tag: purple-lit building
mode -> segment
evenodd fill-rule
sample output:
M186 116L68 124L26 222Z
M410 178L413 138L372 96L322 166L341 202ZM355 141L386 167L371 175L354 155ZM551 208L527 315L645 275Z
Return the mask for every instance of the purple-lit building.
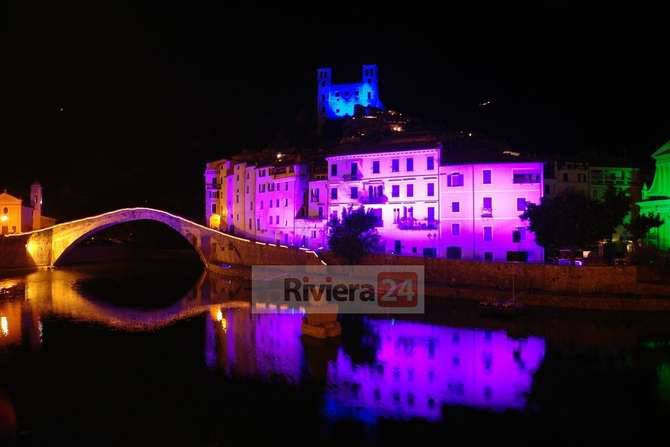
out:
M327 175L310 175L308 165L278 152L274 163L222 160L208 164L205 173L207 222L212 227L266 242L314 248L327 247L328 222L362 206L377 217L377 226L384 252L393 255L434 257L486 261L509 261L544 262L544 252L520 217L529 203L539 203L544 191L543 164L539 162L456 164L445 165L441 163L442 146L439 142L418 141L401 144L340 148L326 157Z
M504 163L449 165L440 167L440 201L442 205L440 217L440 239L441 255L449 259L466 259L486 261L511 261L544 262L543 248L536 243L535 235L527 229L528 223L519 218L529 203L539 203L543 194L543 162Z

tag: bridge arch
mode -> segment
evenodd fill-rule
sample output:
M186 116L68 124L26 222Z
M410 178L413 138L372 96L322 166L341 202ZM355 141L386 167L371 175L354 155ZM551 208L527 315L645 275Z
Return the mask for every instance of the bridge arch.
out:
M203 250L202 240L204 233L210 232L211 230L182 218L163 211L146 208L132 208L119 210L88 218L53 227L51 264L57 266L67 255L84 241L109 228L126 223L140 221L150 221L162 224L172 229L189 243L205 267L208 265L207 257Z

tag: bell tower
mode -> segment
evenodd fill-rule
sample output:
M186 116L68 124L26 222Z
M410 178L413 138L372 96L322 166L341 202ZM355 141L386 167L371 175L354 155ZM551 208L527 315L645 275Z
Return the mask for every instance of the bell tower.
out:
M42 185L36 181L31 184L30 193L30 201L32 209L32 229L36 230L41 228L42 204L43 200L42 191Z

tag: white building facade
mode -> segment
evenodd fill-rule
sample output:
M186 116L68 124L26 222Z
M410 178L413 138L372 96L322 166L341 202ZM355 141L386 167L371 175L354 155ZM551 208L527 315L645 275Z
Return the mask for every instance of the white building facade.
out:
M519 219L529 203L539 203L544 193L543 163L496 163L440 166L441 145L416 148L377 150L327 156L327 177L310 178L307 166L299 163L270 166L255 166L223 160L208 164L205 173L207 222L212 227L266 242L306 247L312 249L327 248L328 222L362 206L376 217L381 247L386 254L486 261L544 262L544 252L528 229L528 222Z

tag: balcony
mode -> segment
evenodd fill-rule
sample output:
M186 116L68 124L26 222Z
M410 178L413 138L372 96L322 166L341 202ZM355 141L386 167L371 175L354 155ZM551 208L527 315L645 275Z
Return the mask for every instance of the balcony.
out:
M482 218L492 218L493 216L492 209L490 208L482 208L481 215Z
M433 219L425 219L403 218L398 219L398 229L405 230L434 230L438 228L438 222Z
M358 199L361 204L383 204L387 202L388 198L384 195L359 195L359 199Z

